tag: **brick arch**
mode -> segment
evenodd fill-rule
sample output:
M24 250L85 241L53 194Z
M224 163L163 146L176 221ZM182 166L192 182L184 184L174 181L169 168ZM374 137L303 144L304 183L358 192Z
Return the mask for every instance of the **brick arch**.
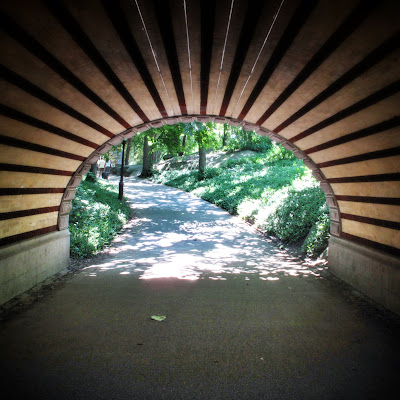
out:
M327 203L330 209L331 224L330 231L331 235L340 237L341 229L341 223L340 212L334 191L322 172L316 165L303 151L280 135L269 131L265 128L240 120L231 118L215 116L193 115L191 116L187 115L185 116L159 119L148 123L139 125L123 132L110 139L91 154L78 168L71 178L66 188L60 203L58 221L57 226L58 230L63 230L68 229L69 218L68 217L72 207L71 203L75 195L76 189L81 182L82 178L90 169L92 164L94 163L114 145L119 145L122 141L148 129L160 127L164 125L172 125L181 122L189 122L196 121L205 122L227 123L233 126L240 126L247 130L254 131L262 136L267 136L275 142L292 151L297 158L301 159L306 166L311 169L314 177L320 182L320 186L325 195Z

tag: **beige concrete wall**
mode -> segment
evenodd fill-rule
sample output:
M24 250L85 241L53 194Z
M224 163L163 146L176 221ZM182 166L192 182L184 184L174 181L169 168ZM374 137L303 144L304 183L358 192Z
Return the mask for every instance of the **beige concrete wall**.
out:
M331 237L329 245L329 268L330 272L351 285L369 297L396 313L400 315L400 260L397 258L341 238Z
M34 238L29 239L3 247L0 252L0 304L3 304L14 297L26 291L47 278L65 269L68 264L69 256L70 234L68 230L51 233Z

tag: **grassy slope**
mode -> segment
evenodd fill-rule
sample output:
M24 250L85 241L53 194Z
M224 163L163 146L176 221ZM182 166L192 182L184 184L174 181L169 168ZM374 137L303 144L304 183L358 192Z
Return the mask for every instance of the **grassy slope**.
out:
M131 213L130 207L125 201L121 202L118 199L118 188L110 183L102 181L95 182L91 182L84 180L77 189L76 197L74 198L72 210L70 214L70 222L69 227L71 234L71 256L77 258L88 257L99 251L113 239L124 224L129 220Z
M173 170L164 172L153 177L154 181L185 190L194 194L227 210L232 214L240 216L260 229L281 239L286 242L298 242L308 236L303 250L310 256L318 256L326 246L329 235L329 211L325 202L325 198L317 182L301 161L296 159L280 159L283 157L273 149L268 153L225 161L217 168L208 168L206 172L207 179L198 182L197 171L181 170Z

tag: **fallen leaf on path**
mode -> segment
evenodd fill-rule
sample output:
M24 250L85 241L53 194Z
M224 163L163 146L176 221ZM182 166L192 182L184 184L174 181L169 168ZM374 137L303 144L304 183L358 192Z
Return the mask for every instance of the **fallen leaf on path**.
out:
M152 318L150 319L158 321L162 321L166 319L166 316L160 316L154 315L150 317Z

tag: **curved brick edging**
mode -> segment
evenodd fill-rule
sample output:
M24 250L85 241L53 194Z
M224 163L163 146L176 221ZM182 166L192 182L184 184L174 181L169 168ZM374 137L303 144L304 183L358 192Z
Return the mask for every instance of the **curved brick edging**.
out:
M339 207L336 197L330 184L322 172L312 160L298 147L282 136L257 125L240 120L227 117L195 115L187 115L189 116L172 117L164 118L147 123L138 125L116 135L102 145L89 156L82 163L72 176L65 190L60 204L58 220L57 226L58 230L63 230L68 229L69 221L69 216L72 206L72 201L75 196L76 190L82 180L82 178L90 169L92 164L96 162L102 154L106 154L113 145L118 145L125 139L131 138L138 133L152 128L156 128L166 125L173 125L180 122L189 123L193 121L205 122L227 123L233 126L242 126L245 130L254 131L263 136L267 136L272 140L280 144L285 148L292 151L297 158L301 159L306 166L311 169L314 177L320 182L320 186L325 195L327 203L330 209L330 219L331 217L330 232L332 236L341 237L341 219Z

